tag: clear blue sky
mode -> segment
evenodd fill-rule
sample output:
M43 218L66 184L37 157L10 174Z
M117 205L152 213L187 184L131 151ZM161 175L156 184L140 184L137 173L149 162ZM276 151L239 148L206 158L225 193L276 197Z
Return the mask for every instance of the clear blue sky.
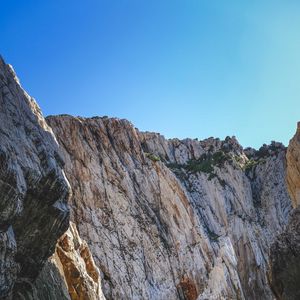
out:
M254 0L249 1L217 0L65 0L38 1L28 0L10 0L1 2L0 35L0 52L15 68L25 89L38 101L45 115L65 113L84 116L106 115L130 119L138 129L159 132L168 137L194 137L202 138L213 136L223 138L227 135L236 135L243 146L257 147L272 140L282 141L286 144L295 132L296 124L300 117L300 1Z

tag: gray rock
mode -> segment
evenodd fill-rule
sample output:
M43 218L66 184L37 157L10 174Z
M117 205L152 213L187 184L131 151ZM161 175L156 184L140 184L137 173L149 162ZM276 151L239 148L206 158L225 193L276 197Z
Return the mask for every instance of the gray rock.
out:
M69 192L69 185L62 170L62 159L58 152L58 146L51 130L46 123L36 102L22 89L16 76L11 66L7 65L0 58L0 162L1 166L0 173L0 255L1 259L0 274L0 298L7 298L13 295L13 299L18 299L33 282L49 256L53 253L57 239L61 236L68 227L69 211L66 203Z
M64 115L47 118L63 150L66 174L72 187L73 195L70 200L72 220L77 226L80 236L86 240L102 275L102 288L106 299L186 299L190 300L213 299L273 299L274 295L268 281L269 247L286 225L292 207L285 181L285 148L280 146L274 151L252 159L251 163L236 139L228 137L223 141L212 138L203 141L174 139L168 140L156 133L141 133L126 120L103 118L77 118Z

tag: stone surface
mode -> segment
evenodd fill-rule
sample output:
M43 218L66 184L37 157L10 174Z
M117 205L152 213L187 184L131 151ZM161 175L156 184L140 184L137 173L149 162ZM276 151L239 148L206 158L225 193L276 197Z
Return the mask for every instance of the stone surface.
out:
M299 208L300 200L299 196L300 186L300 123L298 123L298 128L295 135L289 144L287 152L287 179L288 189L295 209L292 213L289 223L286 229L278 238L271 247L270 264L270 282L277 299L282 299L295 300L300 299L300 206Z
M282 231L287 221L291 208L285 180L285 147L275 142L256 151L252 149L243 150L234 137L228 137L223 141L212 138L203 141L191 140L167 140L159 134L138 132L127 120L103 118L77 118L64 115L46 118L64 151L65 171L74 192L70 200L72 221L77 225L80 236L86 240L102 276L102 288L106 299L273 299L274 295L268 282L267 271L270 245Z
M289 189L294 208L299 205L299 181L300 132L299 128L287 151L283 145L275 142L263 146L257 151L251 148L243 149L234 137L228 137L224 140L209 138L203 141L193 140L166 139L157 133L140 132L127 120L103 118L76 118L65 115L47 118L48 126L37 104L21 87L13 69L0 60L0 299L53 300L140 299L172 299L189 300L224 299L299 299L300 274L300 209L295 208L286 228L292 205L286 189ZM69 211L66 203L71 190L63 171L64 161L66 174L72 186L73 194L70 199L72 222L69 222ZM60 155L57 140L63 150Z
M295 207L299 206L300 202L300 121L298 124L297 131L295 135L290 141L289 146L287 152L287 177L288 189L293 203L293 207Z
M289 223L285 231L278 238L271 248L270 264L271 268L270 273L270 282L277 299L282 300L280 299L296 300L300 299L300 208L298 207L293 212Z
M56 251L59 261L58 265L61 264L65 281L68 287L69 295L72 300L105 300L101 288L100 275L99 271L95 264L86 242L81 239L75 225L71 222L68 230L59 240Z
M37 104L21 87L12 67L8 65L0 57L0 195L0 299L8 298L19 299L31 286L49 256L54 252L56 241L68 227L69 212L66 203L69 191L69 185L62 170L62 159L58 153L58 145L49 126L47 125Z
M30 300L71 300L68 290L67 284L64 275L63 267L58 256L56 251L48 260L45 264L38 277L33 284L29 285L31 286L22 292L23 299Z
M70 222L70 226L66 233L58 240L55 253L49 258L33 285L23 293L23 297L27 300L105 300L101 288L100 273L95 264L86 242L81 239L74 223Z

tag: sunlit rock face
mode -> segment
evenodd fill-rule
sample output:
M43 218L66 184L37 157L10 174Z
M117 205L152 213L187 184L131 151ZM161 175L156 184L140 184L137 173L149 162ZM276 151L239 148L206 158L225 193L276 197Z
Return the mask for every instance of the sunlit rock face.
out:
M50 128L46 123L37 104L21 87L12 67L8 65L0 57L0 203L0 299L21 299L26 291L31 286L47 259L54 251L57 239L68 229L69 213L66 203L69 191L69 185L62 170L62 159L58 152L58 145Z
M287 179L288 189L293 203L293 207L295 207L299 206L300 202L300 121L298 124L297 131L295 135L290 141L287 152Z
M286 228L292 206L299 207L299 146L300 134L298 130L287 151L283 145L273 142L257 151L251 148L243 149L234 137L222 140L211 138L201 141L188 139L182 140L168 140L159 134L139 132L129 121L97 117L88 119L66 116L48 117L46 123L37 104L21 87L13 69L0 59L0 295L0 299L50 300L171 299L189 300L226 299L299 299L300 273L300 238L299 208L294 209ZM63 171L63 167L73 190L70 198L71 222L67 202L71 190Z
M98 268L96 267L92 256L86 242L81 239L75 226L71 221L69 230L59 240L56 251L59 261L63 269L64 278L67 285L70 297L73 300L105 300L101 289L100 274Z
M70 226L64 235L58 240L55 252L48 260L40 272L38 277L35 281L31 288L26 290L26 300L105 300L101 287L100 272L95 264L91 253L86 242L80 237L74 223L70 222Z
M263 147L258 151L242 148L234 138L227 138L223 141L211 138L203 141L191 140L167 140L159 134L138 132L127 120L103 118L78 118L67 116L47 117L48 123L52 128L62 149L65 162L65 171L72 187L73 194L70 201L72 221L76 224L79 234L88 244L102 279L102 288L106 299L184 299L188 300L215 299L274 299L268 280L269 248L286 224L291 208L285 180L286 172L285 158L286 150L279 142Z
M300 206L299 208L300 200L300 149L300 125L298 122L298 128L296 134L290 141L287 152L287 182L288 188L292 201L294 209L287 227L285 231L280 235L271 248L270 279L271 284L277 299L284 299L295 300L300 299Z

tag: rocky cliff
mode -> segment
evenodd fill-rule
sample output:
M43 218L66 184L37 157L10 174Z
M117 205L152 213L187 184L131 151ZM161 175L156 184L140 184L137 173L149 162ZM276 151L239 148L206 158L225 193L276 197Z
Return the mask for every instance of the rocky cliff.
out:
M287 156L287 183L289 192L293 203L293 207L296 207L300 205L300 122L299 122L297 127L297 131L293 138L291 139L288 147Z
M127 120L103 118L78 118L67 116L58 116L46 118L63 150L63 155L66 163L65 170L73 191L70 203L72 220L77 226L80 235L87 241L101 275L103 292L108 299L273 299L273 293L268 283L267 271L269 260L269 247L286 224L291 208L285 180L285 148L277 143L262 147L259 151L242 148L234 138L227 138L223 141L211 138L203 141L191 140L167 140L159 134L138 132Z
M69 211L66 205L69 191L69 185L62 170L62 159L58 152L58 145L50 128L46 123L37 104L21 87L12 67L8 65L0 58L0 189L0 299L12 298L19 299L31 286L47 259L54 251L57 240L68 227L69 217Z
M273 142L269 146L265 145L258 150L242 148L234 137L223 140L210 138L203 141L167 139L156 133L140 132L129 121L110 118L83 118L67 116L48 117L46 123L37 104L21 87L13 69L0 60L0 258L0 299L50 300L171 299L189 300L220 299L275 299L298 299L299 273L299 212L296 208L286 229L292 206L287 190L289 190L295 208L299 202L299 130L288 148L286 165L286 149L282 144Z
M300 200L300 123L298 123L297 131L294 137L290 141L287 152L287 182L293 205L295 209L292 212L290 220L286 229L278 238L271 247L270 279L273 290L276 295L277 299L283 299L296 300L300 299L300 206L299 208Z

